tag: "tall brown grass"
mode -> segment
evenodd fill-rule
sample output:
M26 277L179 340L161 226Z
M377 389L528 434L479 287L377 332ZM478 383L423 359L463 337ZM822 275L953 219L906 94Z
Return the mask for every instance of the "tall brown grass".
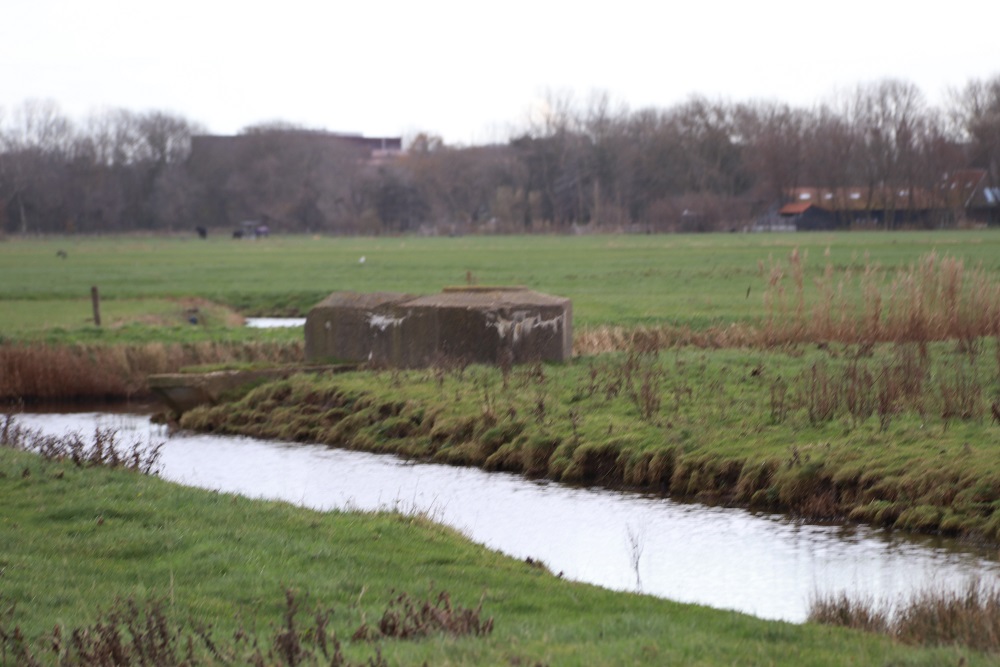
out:
M773 347L791 344L837 342L847 344L872 345L882 342L927 344L934 341L955 340L969 352L974 354L982 337L1000 335L1000 284L981 267L969 268L962 259L929 252L907 267L889 271L866 257L861 270L849 266L839 271L830 261L810 284L806 253L793 250L785 261L759 262L758 273L766 283L763 298L764 315L756 321L694 329L686 326L594 327L579 330L574 339L574 353L584 355L630 350L649 351L684 345L706 348Z
M772 267L765 297L766 316L760 334L761 342L768 344L833 341L850 344L872 344L882 342L917 343L955 339L971 349L980 337L997 334L1000 322L1000 285L980 267L968 269L962 259L930 252L908 267L888 271L866 259L863 271L856 279L854 269L848 268L838 274L829 262L815 282L815 291L806 292L806 257L793 250L787 261L788 267L778 261ZM794 295L788 299L785 288L790 274ZM804 305L812 298L811 308Z
M1000 588L983 586L981 582L973 580L960 590L926 590L909 599L892 604L861 597L853 597L845 593L817 597L811 602L808 620L812 622L849 627L866 631L886 634L903 643L930 646L955 644L986 652L1000 652Z
M702 330L684 326L665 325L632 327L614 326L599 326L579 330L574 336L574 354L588 356L617 351L630 351L649 352L679 346L689 346L710 349L752 347L760 344L760 329L750 324L735 323L725 327L710 327Z
M192 365L253 362L291 363L303 360L303 347L301 343L247 342L201 342L197 343L160 343L101 345L51 345L43 343L8 344L0 345L0 401L128 400L148 395L147 377L153 374L173 372Z

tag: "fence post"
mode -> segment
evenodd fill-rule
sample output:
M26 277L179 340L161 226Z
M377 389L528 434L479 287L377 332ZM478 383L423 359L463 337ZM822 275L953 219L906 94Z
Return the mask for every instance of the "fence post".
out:
M95 325L99 327L101 326L100 308L100 300L98 288L97 286L92 286L91 291L93 310L93 317Z

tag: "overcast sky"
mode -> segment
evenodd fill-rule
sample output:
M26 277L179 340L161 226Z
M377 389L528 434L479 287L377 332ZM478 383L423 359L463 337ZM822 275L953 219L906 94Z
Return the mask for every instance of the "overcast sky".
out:
M943 101L948 89L1000 73L1000 1L972 0L953 4L895 0L844 0L823 3L786 0L733 1L523 0L483 3L446 0L257 1L253 0L173 0L164 4L125 0L20 0L7 3L0 21L0 107L8 112L26 99L51 99L74 119L108 107L169 111L201 123L214 133L233 133L250 124L278 119L335 131L411 136L420 130L442 135L450 143L479 143L506 138L551 92L584 101L597 90L632 108L672 106L695 94L733 101L768 98L808 107L856 84L891 77L915 83L933 104Z

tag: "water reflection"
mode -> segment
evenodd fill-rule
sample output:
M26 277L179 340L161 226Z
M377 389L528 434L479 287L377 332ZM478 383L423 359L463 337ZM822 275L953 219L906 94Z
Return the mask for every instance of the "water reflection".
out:
M255 497L279 499L320 510L393 508L426 512L435 519L464 531L471 539L519 558L536 558L569 578L621 590L634 590L678 600L743 611L770 619L804 621L810 596L818 592L848 590L879 598L891 598L927 586L962 586L973 575L992 581L1000 571L997 560L942 540L914 539L868 528L802 524L778 516L756 515L742 510L676 503L665 499L530 481L513 475L446 466L409 463L396 458L314 446L216 436L188 435L171 437L164 446L161 477L185 484ZM23 415L24 424L51 432L93 429L94 422L162 440L166 435L143 416L93 414Z
M305 325L306 318L286 318L260 317L258 318L245 318L245 326L252 328L269 328L292 327L301 327Z

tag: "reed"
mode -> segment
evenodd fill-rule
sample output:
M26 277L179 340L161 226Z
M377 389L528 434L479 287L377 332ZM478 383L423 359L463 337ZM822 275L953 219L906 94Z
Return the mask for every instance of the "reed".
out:
M980 337L996 335L1000 320L1000 285L980 266L969 269L963 259L930 252L908 266L891 272L867 258L859 278L855 279L854 269L848 268L838 273L829 262L816 282L815 290L808 289L804 280L806 256L795 249L788 257L787 263L773 262L764 298L766 312L759 338L760 343L772 345L789 343L835 341L852 344L872 344L882 342L917 343L955 339L968 349L974 349ZM805 307L810 297L816 299L810 308Z
M910 265L891 272L867 258L860 272L850 266L839 271L828 262L820 275L809 285L808 253L793 249L786 261L759 262L758 274L765 282L763 293L764 316L756 320L696 328L686 325L663 324L637 327L603 326L581 328L574 337L574 354L587 356L617 351L639 350L652 351L685 345L706 349L729 348L770 348L805 343L826 344L831 342L867 346L887 342L924 346L933 341L954 340L967 352L975 355L983 337L1000 335L1000 284L981 267L967 268L963 259L928 253Z
M147 343L106 345L88 344L54 345L43 343L0 344L0 401L30 401L127 400L148 395L147 377L152 374L176 372L187 366L246 362L291 363L300 361L303 356L303 344L299 342L219 342L206 341L191 343Z
M888 430L895 416L908 411L918 414L922 422L926 422L929 408L936 406L945 430L953 420L978 421L984 416L986 409L982 365L962 355L952 354L933 364L927 346L922 346L918 355L911 343L896 343L892 353L878 361L863 358L870 350L864 345L846 362L818 360L798 373L794 403L805 407L810 423L814 425L829 422L843 415L848 419L852 428L857 428L874 415L878 418L880 433ZM785 399L779 377L771 386L770 419L775 423L784 412ZM928 382L933 375L935 383Z
M840 626L875 633L890 633L889 613L885 605L877 602L874 598L851 595L845 592L817 596L810 602L808 622Z
M736 323L724 326L710 326L703 329L696 329L689 326L677 326L669 324L633 327L615 326L600 326L583 328L574 334L574 354L578 356L592 356L612 352L626 352L632 350L652 351L684 346L708 349L756 347L761 345L761 334L758 327L745 323Z
M61 436L46 435L38 431L26 428L19 424L13 414L9 413L0 418L0 446L36 454L48 461L68 461L79 467L89 467L98 466L136 471L145 474L152 474L156 471L163 443L148 442L142 438L134 437L130 440L124 440L116 428L96 428L90 439L78 432L71 433Z
M810 603L809 622L848 627L865 631L885 634L903 643L924 646L959 645L980 651L995 653L1000 652L1000 588L986 586L977 580L970 580L962 590L929 589L895 603L841 593L817 597Z

